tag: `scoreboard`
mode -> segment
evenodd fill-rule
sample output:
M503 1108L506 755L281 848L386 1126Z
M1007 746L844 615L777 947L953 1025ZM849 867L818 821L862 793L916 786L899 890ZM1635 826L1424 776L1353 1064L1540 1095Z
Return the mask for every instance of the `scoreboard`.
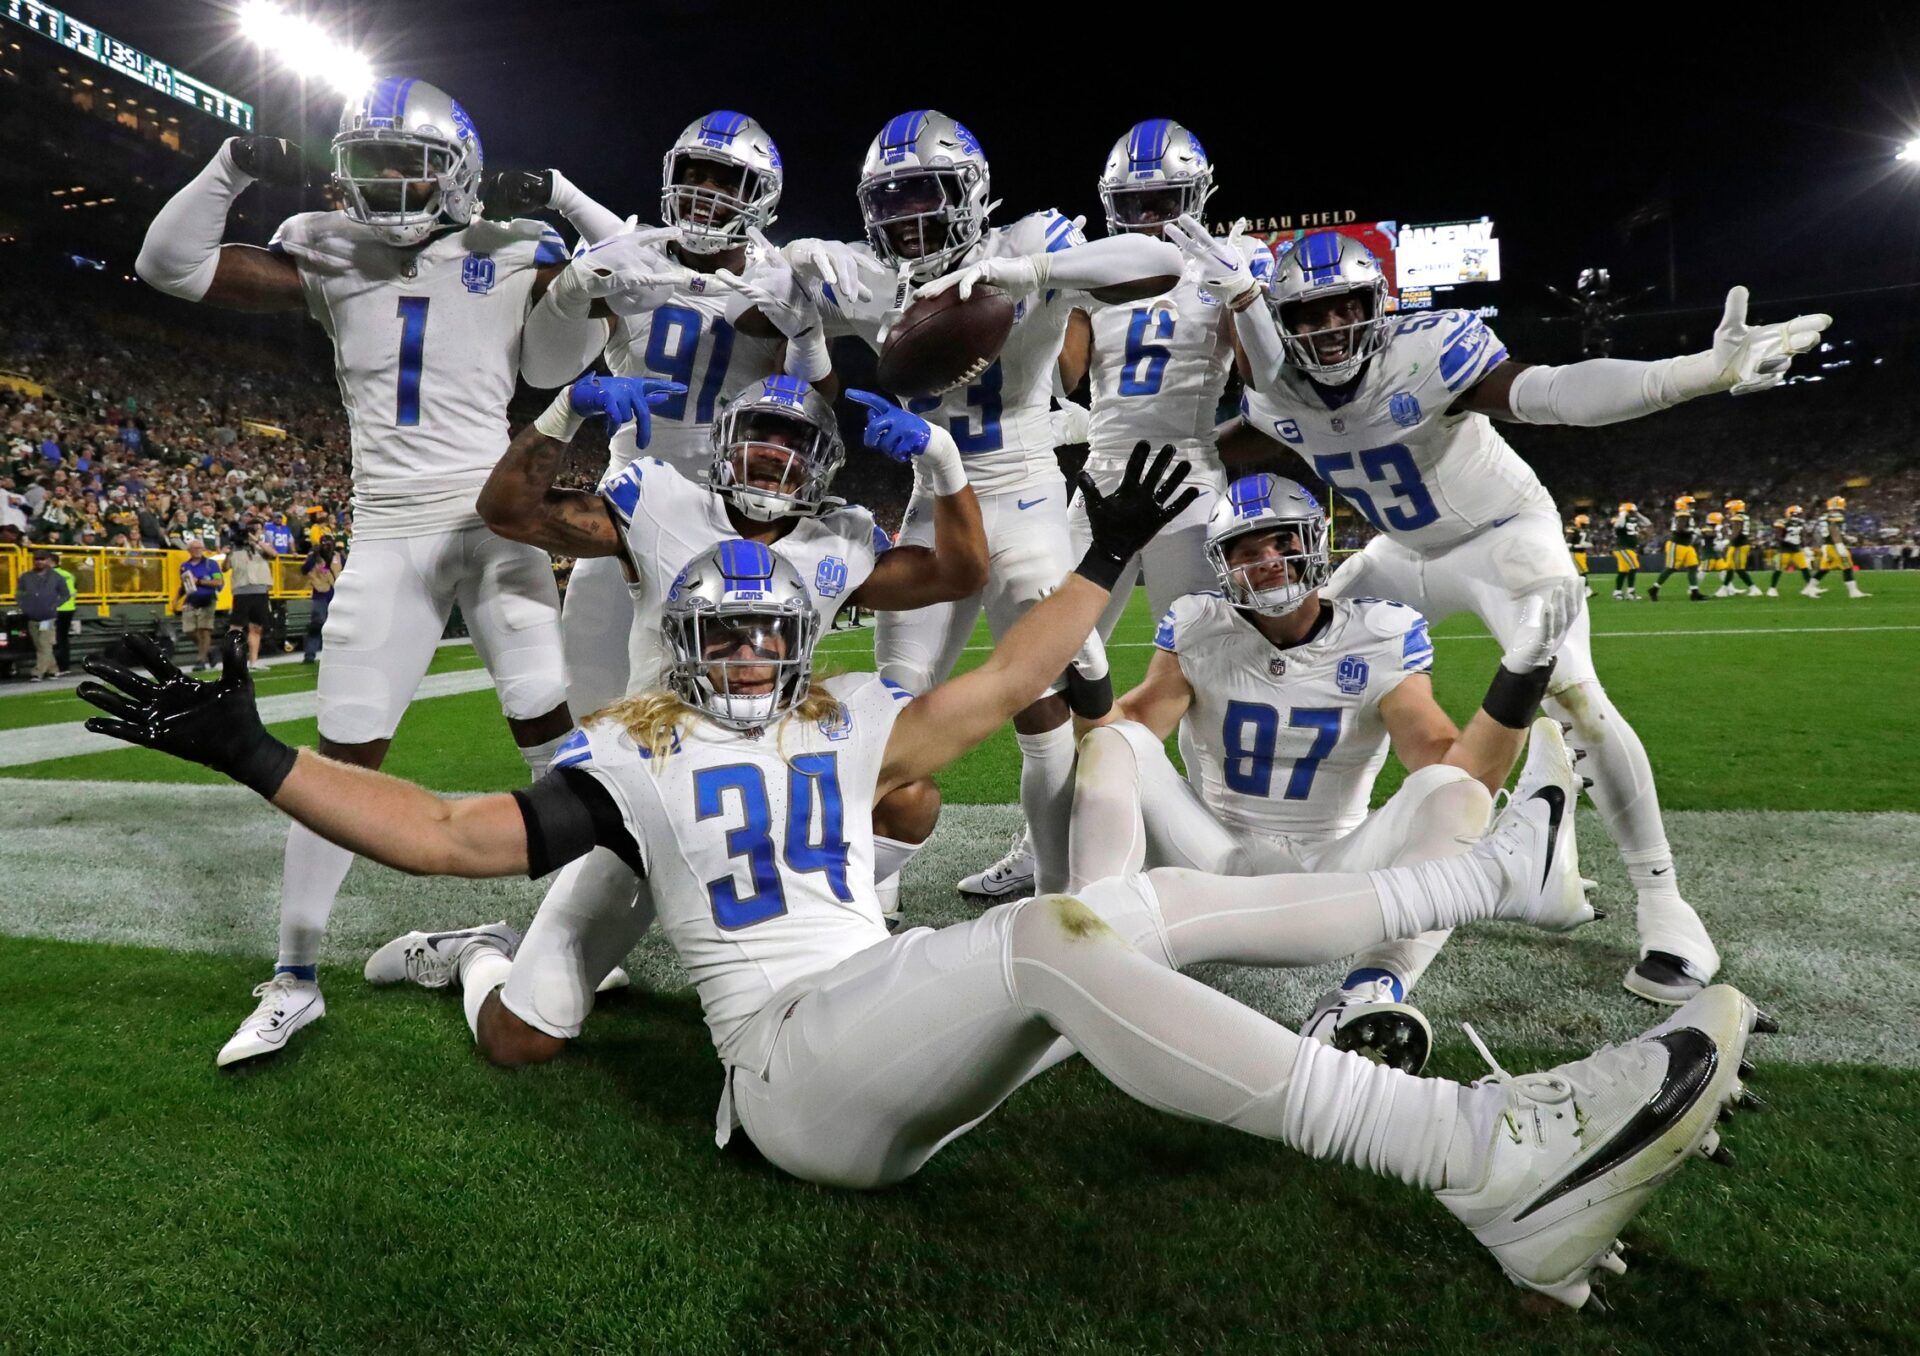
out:
M36 0L0 0L0 8L8 21L48 39L78 55L86 57L155 92L187 104L243 133L254 131L254 108L249 104L131 46L95 27Z
M1422 309L1439 305L1493 315L1496 309L1485 302L1482 287L1501 281L1500 241L1492 218L1429 224L1403 224L1396 220L1361 221L1357 212L1321 213L1335 219L1331 224L1294 226L1287 217L1256 218L1249 234L1262 240L1280 257L1315 230L1333 230L1358 240L1378 258L1390 289L1401 309ZM1475 289L1466 296L1438 298L1459 288Z

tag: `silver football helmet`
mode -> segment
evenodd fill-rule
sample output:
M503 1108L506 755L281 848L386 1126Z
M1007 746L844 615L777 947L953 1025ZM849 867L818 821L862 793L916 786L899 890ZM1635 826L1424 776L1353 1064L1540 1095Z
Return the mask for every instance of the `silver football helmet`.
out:
M844 460L845 450L831 402L808 382L780 374L759 381L728 403L711 427L708 483L747 518L764 522L790 516L813 516L827 506L832 479Z
M1283 616L1297 610L1311 593L1324 586L1331 574L1326 514L1313 494L1297 482L1267 473L1258 473L1235 480L1209 514L1205 551L1229 603L1268 616ZM1275 532L1278 551L1230 562L1233 543L1252 534Z
M761 543L734 538L723 541L696 556L677 576L664 603L662 625L669 656L667 686L682 701L722 725L742 729L765 726L806 699L820 620L811 594L792 565Z
M1215 189L1212 165L1198 138L1180 124L1167 119L1150 119L1137 124L1112 149L1097 184L1110 234L1145 232L1158 234L1166 222L1184 213L1203 220L1206 202Z
M373 228L391 245L412 247L445 226L466 226L479 209L478 191L483 168L482 144L470 117L448 93L423 80L386 76L345 106L333 143L334 179L344 194L348 216Z
M888 264L908 264L915 279L924 281L948 272L980 241L992 208L988 164L977 138L963 124L935 110L917 110L893 117L869 146L862 168L858 196L870 244Z
M716 253L745 243L748 227L764 230L773 223L784 180L781 158L773 140L757 121L738 112L719 110L687 126L668 151L663 162L661 210L663 222L680 228L679 244L695 253Z
M1336 231L1326 229L1303 237L1277 259L1268 299L1274 308L1288 362L1326 384L1338 385L1350 379L1384 343L1388 296L1387 282L1378 260L1360 241ZM1302 303L1361 292L1368 308L1364 318L1354 323L1324 327L1296 334Z

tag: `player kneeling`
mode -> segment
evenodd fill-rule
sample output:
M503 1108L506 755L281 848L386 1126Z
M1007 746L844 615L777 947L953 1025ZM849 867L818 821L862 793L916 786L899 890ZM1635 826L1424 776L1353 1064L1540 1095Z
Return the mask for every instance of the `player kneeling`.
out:
M915 699L871 674L812 681L817 616L793 568L758 544L729 541L690 562L664 621L674 656L669 688L621 703L586 729L585 748L529 791L457 800L284 746L261 727L241 651L230 644L220 684L189 680L140 637L130 641L155 679L94 659L83 695L110 714L91 729L214 766L319 833L404 871L472 876L538 874L603 845L649 874L661 925L696 984L726 1074L717 1140L741 1126L771 1162L805 1181L865 1189L902 1181L1036 1074L1075 1050L1132 1096L1176 1115L1226 1125L1429 1188L1476 1233L1515 1281L1580 1306L1596 1269L1622 1270L1615 1234L1692 1151L1716 1151L1715 1118L1741 1094L1742 1053L1759 1014L1734 988L1712 987L1642 1038L1541 1075L1495 1075L1472 1087L1408 1076L1296 1036L1178 970L1206 959L1283 966L1322 961L1389 938L1496 916L1561 931L1592 918L1576 873L1567 781L1511 805L1488 837L1461 856L1365 874L1230 879L1168 869L998 906L967 924L888 935L873 894L870 807L892 788L931 776L993 733L1065 667L1099 616L1125 562L1185 506L1164 454L1143 477L1145 444L1110 498L1084 480L1092 544L1075 572L1020 620L984 665ZM513 1059L545 995L566 986L565 960L527 974L491 940L469 934L447 949L489 1055Z
M1488 829L1493 793L1503 786L1552 673L1553 657L1582 602L1578 577L1545 580L1467 731L1459 732L1434 699L1430 679L1433 651L1425 618L1405 604L1321 595L1330 572L1326 517L1314 496L1294 481L1263 473L1236 480L1211 514L1205 550L1221 587L1177 599L1161 622L1146 679L1117 703L1118 719L1086 734L1080 748L1070 858L1073 885L1151 866L1184 866L1221 874L1360 871L1461 854ZM1446 939L1439 932L1387 942L1356 957L1343 984L1322 998L1302 1033L1417 1074L1432 1046L1427 1020L1404 999ZM1558 725L1542 719L1516 798L1573 776ZM1369 815L1368 801L1390 744L1410 774L1393 798ZM1185 718L1191 733L1191 782L1176 773L1163 744Z

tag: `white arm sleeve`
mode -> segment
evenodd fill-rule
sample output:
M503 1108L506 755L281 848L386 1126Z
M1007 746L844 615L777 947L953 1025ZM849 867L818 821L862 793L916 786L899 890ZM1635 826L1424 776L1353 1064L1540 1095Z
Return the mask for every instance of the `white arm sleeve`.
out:
M1172 243L1138 233L1101 238L1069 249L1029 256L1038 268L1040 288L1086 291L1163 277L1180 277L1185 258Z
M593 364L610 336L610 322L601 318L579 318L564 314L556 296L557 278L527 316L522 335L520 373L529 385L541 389L566 385Z
M1596 426L1627 420L1670 408L1697 393L1688 389L1685 366L1689 358L1672 358L1646 362L1600 358L1562 366L1531 366L1516 377L1507 395L1512 417L1521 423Z
M597 244L619 233L625 224L622 219L584 193L558 170L549 170L553 182L549 205L551 209L561 212L589 244Z
M155 289L189 301L202 301L213 283L230 205L253 180L233 163L230 138L201 172L166 203L151 223L134 264L137 275Z
M1271 389L1284 361L1284 351L1276 320L1263 295L1233 314L1233 322L1240 345L1245 354L1248 374L1245 383L1256 392Z

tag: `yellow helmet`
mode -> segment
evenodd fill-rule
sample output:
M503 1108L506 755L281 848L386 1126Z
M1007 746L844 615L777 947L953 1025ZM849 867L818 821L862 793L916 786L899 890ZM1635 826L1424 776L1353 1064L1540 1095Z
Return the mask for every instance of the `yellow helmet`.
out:
M1708 512L1707 521L1710 525L1720 525L1723 521L1723 514L1718 511Z
M1743 499L1734 498L1726 501L1724 507L1729 513L1740 514L1746 511L1747 505Z
M1584 527L1589 525L1589 516L1584 513L1579 513L1574 516L1573 521L1574 526L1579 527Z
M1846 506L1846 501L1844 497L1838 496L1830 497L1826 502L1826 508L1829 510L1845 510Z
M1689 494L1682 494L1675 499L1674 504L1675 511L1686 512L1691 511L1695 501L1695 497Z
M1802 507L1796 504L1788 506L1785 510L1786 517L1796 517L1802 515L1803 511Z
M1622 501L1619 506L1619 512L1624 513L1637 512L1637 505L1630 501Z

